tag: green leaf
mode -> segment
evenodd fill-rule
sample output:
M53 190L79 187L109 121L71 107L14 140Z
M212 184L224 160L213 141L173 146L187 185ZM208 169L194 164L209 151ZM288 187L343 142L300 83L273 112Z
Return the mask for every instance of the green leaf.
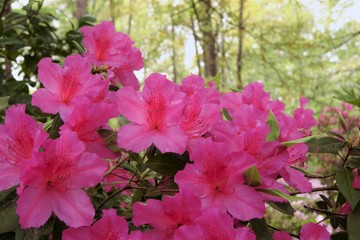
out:
M267 226L266 220L264 218L260 219L256 218L250 220L251 227L255 233L256 235L256 240L272 240L272 234L270 230Z
M267 201L268 205L282 213L283 213L290 216L294 216L294 214L296 211L291 205L289 202L268 202Z
M336 176L337 185L338 185L340 191L349 202L352 208L355 208L356 204L359 202L360 196L360 191L354 189L352 185L354 180L354 177L351 170L346 168L345 169L341 169L337 171Z
M10 96L6 96L4 97L0 97L0 111L4 110L8 107L9 103Z
M349 158L346 162L346 166L348 166L352 168L355 168L360 169L360 157L353 157Z
M356 87L342 87L342 90L340 91L335 91L336 96L334 97L344 102L346 102L356 106L360 107L360 97L359 93L355 92Z
M222 73L220 72L218 72L215 76L208 80L211 81L215 82L217 86L220 86L222 81Z
M0 201L0 234L2 234L8 232L15 231L18 225L18 221L19 221L16 211L17 206L16 203L17 197L16 192L13 188L11 192L4 191L6 192L6 196Z
M86 51L84 47L79 44L79 43L74 40L72 40L72 42L80 54L84 53Z
M347 232L343 232L345 231L341 232L337 232L331 235L331 240L348 240L348 236Z
M335 154L344 147L345 147L345 143L336 138L328 137L321 137L323 138L315 139L315 138L308 141L307 143L309 148L309 152L314 153L331 153Z
M278 140L280 132L280 129L277 121L275 116L272 111L271 109L266 123L270 128L270 132L267 136L266 140L267 142L272 141Z
M347 228L348 232L349 240L359 240L360 238L360 229L359 225L360 221L360 201L354 208L352 212L349 215L347 221Z
M349 130L345 120L342 114L339 112L339 120L342 127L346 132L349 132Z
M284 142L281 142L281 144L287 147L289 147L295 144L301 143L305 143L314 138L318 136L316 135L312 135L314 136L310 136L298 139L288 141Z
M253 166L243 172L243 176L246 184L250 186L258 186L262 184L261 177L256 167L257 166Z
M79 21L79 28L83 26L93 26L96 21L96 18L93 16L89 14L86 14L80 18Z
M60 240L62 239L62 235L63 229L64 231L67 227L66 224L57 217L55 217L55 223L54 221L52 236L52 240Z
M283 198L287 200L291 201L306 200L308 198L302 197L291 196L284 193L279 190L271 189L257 189L257 190L267 194Z
M331 135L335 136L345 141L346 139L341 135L340 134L333 131L328 131L327 133Z
M172 153L163 153L165 154L160 154L156 155L151 158L145 163L145 167L150 168L150 169L159 173L166 176L173 176L180 170L184 169L185 166L187 162L186 158L178 154Z

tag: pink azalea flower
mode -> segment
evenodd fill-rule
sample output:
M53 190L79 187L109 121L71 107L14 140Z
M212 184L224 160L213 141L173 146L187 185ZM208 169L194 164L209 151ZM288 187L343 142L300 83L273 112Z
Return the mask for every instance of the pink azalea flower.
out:
M71 112L74 108L74 103L80 98L86 97L94 101L104 87L108 85L108 82L102 80L100 75L92 75L90 66L84 58L77 54L65 58L64 67L52 62L51 58L44 58L38 63L39 79L45 88L38 89L32 96L32 104L40 108L44 112L54 114L60 112L61 115Z
M186 165L185 169L177 173L175 177L175 182L179 185L180 189L187 189L197 194L202 200L203 208L217 206L227 211L233 216L241 220L248 220L254 218L260 218L264 215L265 207L261 195L252 187L244 185L244 181L241 174L253 164L247 158L248 154L238 154L237 156L231 157L225 144L212 142L210 139L204 140L198 140L197 149L190 153L190 159L195 163Z
M0 191L7 189L20 183L19 182L20 172L33 156L34 153L38 151L42 143L48 138L48 134L42 129L42 123L38 126L35 120L25 113L25 105L21 104L22 105L13 105L5 112L5 124L0 126Z
M78 138L86 144L87 151L90 152L97 153L100 157L109 158L115 158L115 154L106 147L105 142L97 130L102 128L106 128L107 123L110 118L117 116L117 111L114 111L112 104L104 103L91 103L91 101L86 98L79 98L77 102L74 105L75 109L71 112L69 114L65 114L62 118L64 122L64 126L61 126L61 131L65 131L69 130L77 133Z
M255 240L255 234L247 231L247 229L234 229L232 219L230 215L220 209L221 208L212 207L203 210L201 216L196 220L195 224L189 225L181 226L175 234L174 239L175 240L204 239L228 240L249 239L249 240L253 239ZM243 237L247 236L247 238Z
M88 196L81 188L93 186L100 182L108 165L100 159L96 154L84 152L85 146L77 137L74 132L63 131L61 137L55 140L49 140L43 144L44 151L35 154L31 165L22 174L21 179L24 189L20 194L17 204L17 214L19 215L22 228L34 227L38 227L44 224L53 212L70 227L74 227L87 226L91 224L95 213L91 202Z
M188 136L189 139L188 144L188 149L190 152L192 148L196 148L196 141L192 141L192 139L196 139L204 137L206 133L210 131L216 123L221 121L222 117L220 111L220 93L216 89L212 88L199 87L198 85L190 85L189 81L194 78L196 79L201 78L197 76L193 75L191 77L185 78L182 87L186 92L189 96L183 114L182 120L180 124ZM184 83L188 83L188 85L184 85Z
M289 233L282 231L277 231L273 233L273 240L292 240L291 235L290 237Z
M120 128L118 135L118 144L120 148L124 148L135 152L139 152L147 148L153 143L162 152L173 152L181 154L185 151L187 141L187 137L184 131L179 125L182 115L184 94L178 91L178 86L167 79L164 75L158 74L151 74L145 81L145 85L142 93L136 92L132 87L125 87L117 91L119 112L128 119L131 123Z
M106 66L113 71L115 75L112 81L114 85L117 81L124 86L131 86L138 90L140 86L138 81L133 72L133 71L142 69L144 65L141 53L139 49L132 47L134 41L127 35L120 32L116 32L113 23L108 21L105 21L92 27L88 26L82 27L81 30L84 36L83 43L87 50L84 55L94 66Z
M184 190L172 197L168 196L164 197L163 201L150 199L144 204L139 202L133 203L133 223L137 226L148 224L153 228L147 232L153 239L162 240L172 239L173 236L177 231L180 226L193 224L196 219L200 216L201 206L200 199L188 191Z
M300 240L330 240L330 233L327 231L325 226L323 226L313 223L309 223L302 226L300 236Z
M128 233L128 225L125 219L117 215L115 209L103 210L103 217L98 221L90 227L86 227L74 228L66 229L63 233L62 240L77 240L81 239L94 240L127 240L129 236Z

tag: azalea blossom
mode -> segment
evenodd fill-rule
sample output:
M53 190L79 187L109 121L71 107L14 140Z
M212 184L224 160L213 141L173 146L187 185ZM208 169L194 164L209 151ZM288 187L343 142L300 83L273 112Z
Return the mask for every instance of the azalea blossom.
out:
M21 171L26 167L33 156L39 149L42 143L48 138L48 134L42 129L42 124L38 125L34 119L25 113L25 104L20 104L18 105L14 105L7 109L5 116L5 121L4 125L0 125L0 190L5 190L20 183L19 179Z
M85 143L87 151L90 152L97 153L100 157L109 158L115 158L114 153L109 150L105 145L105 142L98 131L99 129L104 128L108 128L107 123L110 118L117 116L117 111L113 108L113 104L110 104L105 102L97 103L93 103L86 98L80 98L74 105L75 109L68 114L63 116L64 125L60 128L62 132L68 130L76 132L79 139Z
M232 219L229 214L216 207L212 207L203 210L201 216L196 220L195 224L182 226L179 228L175 235L174 240L204 239L229 240L241 240L239 239L255 240L256 238L255 234L248 228L242 228L234 229Z
M119 112L128 119L131 123L121 127L118 133L118 143L119 147L136 152L140 152L153 144L162 152L172 152L182 154L185 150L187 142L187 137L183 129L179 126L181 119L183 107L184 94L178 90L178 86L169 80L163 75L153 73L145 81L144 89L141 93L137 92L131 87L125 87L117 91Z
M325 226L322 226L318 224L313 223L309 223L302 226L300 234L300 240L330 240L330 233L327 231Z
M115 209L103 210L103 217L93 225L89 227L71 228L67 229L63 232L62 239L65 240L77 240L81 239L94 240L127 240L129 236L128 235L128 225L125 219L117 215Z
M43 144L44 151L35 153L30 166L23 173L21 177L23 188L17 202L18 207L16 211L20 218L20 223L22 228L39 227L45 223L51 215L53 211L58 218L65 222L68 226L73 227L87 226L92 223L95 212L88 196L81 188L94 186L100 182L107 167L107 165L100 157L93 153L89 153L85 152L85 145L77 138L76 133L68 131L64 131L58 140L49 140Z
M138 202L134 203L133 208L133 223L137 226L148 224L153 228L146 233L154 240L164 240L173 239L174 233L175 235L179 227L193 224L196 219L200 216L201 206L200 200L197 196L186 190L184 190L172 197L170 196L165 196L162 201L153 199L149 199L145 204Z
M140 50L131 46L135 43L129 36L121 32L116 32L115 28L112 22L108 21L103 21L102 23L98 24L93 27L85 26L80 29L84 37L82 42L87 50L84 55L92 65L100 67L105 66L105 68L111 70L114 74L112 81L114 85L118 82L124 86L130 86L137 90L140 86L140 85L133 71L142 69L144 65Z
M197 146L199 147L190 153L190 160L194 161L194 164L187 164L184 170L178 172L175 177L175 181L179 186L181 190L186 189L195 193L202 199L202 208L213 207L219 207L227 211L233 216L241 220L248 220L254 218L261 218L265 212L265 208L263 200L261 196L253 187L245 185L242 175L244 171L248 169L252 164L247 158L248 154L242 154L232 157L229 153L225 144L213 142L207 138L203 140L198 140Z
M74 105L79 98L85 97L91 100L95 100L99 95L101 90L108 86L108 82L101 79L101 75L91 75L91 68L86 59L84 59L81 55L77 54L65 58L64 65L63 67L57 64L52 62L51 58L43 58L38 64L38 75L40 82L46 87L38 89L32 96L32 105L39 107L43 112L54 114L60 112L60 115L68 114L70 112L74 109Z

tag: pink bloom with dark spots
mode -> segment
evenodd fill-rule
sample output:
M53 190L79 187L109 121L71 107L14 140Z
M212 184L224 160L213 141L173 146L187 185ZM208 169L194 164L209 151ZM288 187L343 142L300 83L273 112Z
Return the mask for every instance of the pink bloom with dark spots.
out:
M116 32L113 22L105 21L92 27L88 26L82 27L81 30L84 36L83 43L87 50L83 55L95 66L105 66L113 72L114 76L111 81L114 85L118 82L124 86L130 86L137 90L141 86L133 72L133 71L143 69L144 64L140 50L132 46L135 42L127 35L120 32Z
M239 154L233 158L231 157L226 144L212 142L211 140L198 140L197 146L199 147L190 153L190 158L195 164L187 164L184 170L178 172L175 177L175 182L179 185L180 189L186 189L195 193L202 199L202 208L211 207L219 207L227 211L233 216L241 220L248 220L254 218L261 218L265 212L265 208L263 200L260 194L252 187L245 185L242 173L253 164L247 158L248 154Z
M22 105L13 105L5 112L5 121L4 125L0 125L0 190L5 190L20 183L19 179L21 171L27 165L34 155L39 149L42 143L48 138L48 134L42 129L42 124L37 125L35 120L25 113L25 105L21 104Z
M178 86L167 79L164 75L158 74L151 74L145 81L144 90L140 93L129 87L125 87L117 91L119 112L128 119L131 123L121 127L118 134L118 144L120 148L124 148L135 152L139 152L147 148L153 143L162 152L172 152L182 154L185 150L187 142L187 137L183 129L179 126L184 106L183 107L184 94L178 91Z
M196 239L213 240L213 239L220 240L236 240L240 239L255 240L255 235L249 228L244 228L234 229L232 219L230 215L220 209L221 208L212 207L203 210L201 216L196 220L195 224L182 226L178 230L175 234L174 240L183 240Z
M302 226L300 234L300 240L330 240L330 233L327 231L325 226L322 226L318 224L313 223L309 223Z
M186 190L184 190L172 197L168 196L164 197L163 201L151 199L146 202L145 204L137 202L133 204L133 221L136 227L144 224L148 224L153 228L146 233L155 240L165 240L172 239L179 227L193 224L196 219L200 216L201 208L201 203L199 198L192 193Z
M108 82L102 80L100 75L92 75L90 66L84 58L77 54L65 58L64 65L63 67L57 64L52 62L51 58L44 58L38 63L39 79L45 88L38 89L32 96L32 104L40 108L44 112L54 114L60 112L61 116L70 112L74 109L74 103L80 98L86 97L91 100L95 99L103 88L108 85Z
M77 240L81 239L94 240L126 240L129 238L128 231L128 225L125 219L117 215L115 209L103 210L103 217L98 221L90 227L86 227L74 228L66 229L63 233L63 240Z
M31 164L23 173L21 177L21 181L24 187L17 202L17 214L19 215L22 228L37 227L43 225L54 212L58 218L65 222L68 226L73 227L87 226L92 223L95 212L91 202L85 191L80 188L91 187L97 184L102 180L104 172L107 168L107 164L99 157L95 154L85 152L85 145L77 137L75 133L67 131L63 131L61 137L55 140L49 140L43 144L44 151L35 154Z
M107 128L107 123L109 119L117 116L117 111L113 109L114 105L105 102L99 103L91 103L91 101L86 98L80 98L74 105L75 109L70 113L63 116L64 124L60 129L63 131L69 130L77 133L78 138L85 143L87 152L92 152L97 154L101 157L108 158L115 158L115 154L109 150L106 146L104 140L98 131L99 129L103 128Z

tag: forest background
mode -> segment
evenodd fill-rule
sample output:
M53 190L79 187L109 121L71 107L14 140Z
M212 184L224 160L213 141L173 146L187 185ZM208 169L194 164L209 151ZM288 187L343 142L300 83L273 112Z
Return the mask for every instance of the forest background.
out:
M1 84L11 81L24 79L32 91L40 85L35 83L37 61L42 57L56 55L60 59L68 52L76 51L73 41L81 42L80 36L76 31L79 26L107 20L113 21L118 31L126 32L135 42L135 46L141 49L146 65L137 75L141 81L151 72L165 72L169 78L177 82L191 73L201 75L209 79L215 79L223 90L242 87L251 82L258 81L265 83L265 89L294 108L298 103L299 97L306 96L310 101L310 105L318 114L325 105L334 105L334 91L345 85L352 87L359 83L360 65L360 2L355 0L202 0L112 0L104 1L88 0L66 1L62 0L42 1L3 1L1 15L14 14L13 19L8 17L2 22L0 44L3 56L1 74L4 80ZM0 91L2 97L10 94Z
M313 108L317 117L324 112L324 106L338 106L340 102L334 96L338 95L341 88L346 86L348 93L358 95L360 80L360 1L354 0L156 0L109 0L105 1L89 0L44 0L22 1L0 0L0 80L0 123L8 104L26 103L28 112L41 122L47 117L34 107L30 106L31 94L41 85L37 80L37 64L41 58L51 56L56 61L61 63L68 54L80 52L81 34L77 31L81 26L94 24L106 20L114 21L117 30L128 34L135 42L135 46L142 51L145 67L136 73L141 83L152 71L167 74L168 78L178 83L191 73L198 74L217 83L221 91L234 90L239 91L250 82L258 81L265 84L265 89L274 98L279 97L287 106L287 110L291 111L299 105L299 98L305 96L310 102L309 107ZM311 167L318 170L328 164L315 157L310 163ZM302 226L299 221L295 228ZM330 129L325 127L324 132Z

